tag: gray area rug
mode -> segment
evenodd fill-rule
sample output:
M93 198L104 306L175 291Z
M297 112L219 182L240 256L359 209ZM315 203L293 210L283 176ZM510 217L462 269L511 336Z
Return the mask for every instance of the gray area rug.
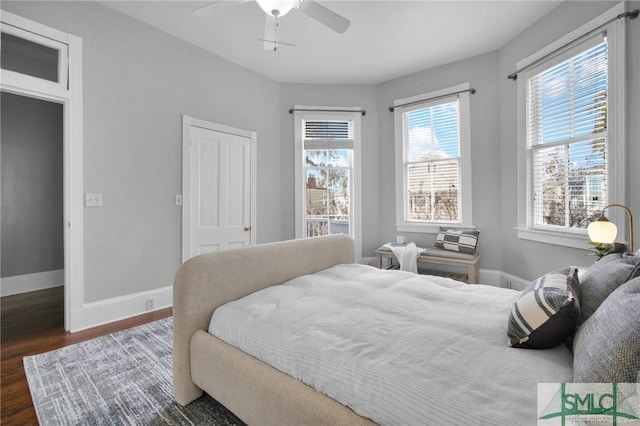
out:
M24 358L25 370L36 412L41 425L158 425L162 424L181 425L244 425L241 421L207 394L184 408L174 401L172 375L172 317L150 323L49 352Z

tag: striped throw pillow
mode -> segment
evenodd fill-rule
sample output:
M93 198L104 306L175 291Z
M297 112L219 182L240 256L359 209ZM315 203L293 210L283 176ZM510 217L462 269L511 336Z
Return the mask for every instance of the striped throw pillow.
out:
M450 229L446 230L441 229L436 238L435 247L452 251L469 254L475 254L479 233L477 230L454 230Z
M508 344L513 347L542 349L557 346L572 336L575 331L580 319L579 284L577 267L566 267L547 274L535 280L526 287L512 308L508 323Z

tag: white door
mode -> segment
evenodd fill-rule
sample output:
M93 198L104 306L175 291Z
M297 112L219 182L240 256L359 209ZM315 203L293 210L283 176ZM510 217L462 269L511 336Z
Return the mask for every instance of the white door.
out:
M183 260L199 254L242 247L253 244L255 240L253 190L254 177L252 155L255 133L199 121L185 116L189 120L188 131L188 155L183 163L189 168L182 177L189 181L184 183L184 205L183 218L188 222L183 230L184 237Z

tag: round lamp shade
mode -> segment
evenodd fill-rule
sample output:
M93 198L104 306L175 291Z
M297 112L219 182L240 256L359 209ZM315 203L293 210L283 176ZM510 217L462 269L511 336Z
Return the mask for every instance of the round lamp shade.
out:
M607 244L611 244L614 242L617 235L617 226L605 218L601 217L596 221L592 222L587 229L589 237L591 241L599 243Z
M266 14L281 17L288 13L292 8L296 0L256 0L258 4L263 10Z

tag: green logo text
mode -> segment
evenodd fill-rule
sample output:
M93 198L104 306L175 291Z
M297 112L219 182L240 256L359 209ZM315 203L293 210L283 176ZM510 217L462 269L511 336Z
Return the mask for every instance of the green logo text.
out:
M622 392L619 384L572 384L568 387L566 383L561 383L559 389L547 406L545 410L539 418L541 420L556 418L560 418L561 424L565 425L567 420L578 422L588 422L609 423L616 426L619 420L624 421L637 420L639 418L631 403L630 399L638 400L638 396L634 388L629 392Z

